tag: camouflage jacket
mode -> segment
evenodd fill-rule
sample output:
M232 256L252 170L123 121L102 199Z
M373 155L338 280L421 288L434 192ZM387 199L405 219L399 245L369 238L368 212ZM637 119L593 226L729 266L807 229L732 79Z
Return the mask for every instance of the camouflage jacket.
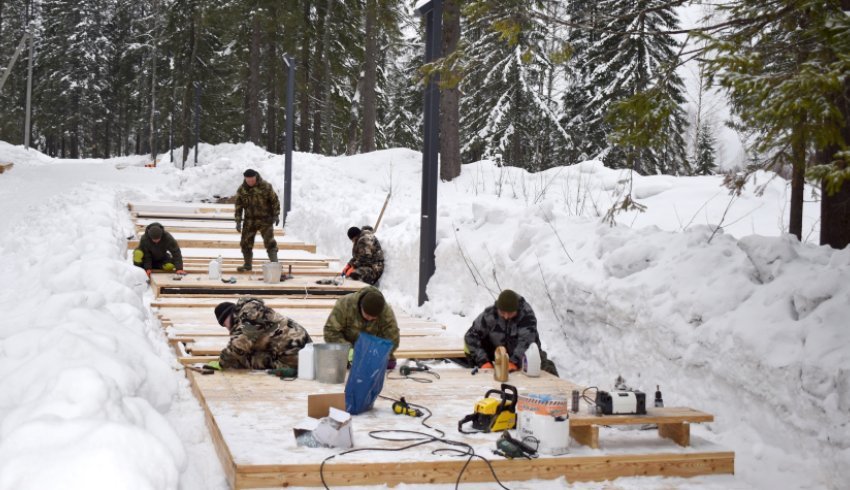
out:
M369 290L378 290L370 285L358 291L339 298L336 302L324 326L324 341L330 343L349 343L353 345L362 331L393 342L393 353L399 347L399 328L393 310L388 303L377 319L370 321L365 320L360 311L360 303L362 298ZM391 353L391 358L395 357Z
M163 228L160 223L152 223L145 228L145 232L140 239L138 249L142 250L143 254L143 261L142 265L144 269L151 269L154 261L159 262L164 262L168 261L172 262L177 270L183 270L183 265L182 254L178 243L174 237L168 232L163 229L163 234L159 243L154 243L148 235L148 230L153 226L157 226ZM171 257L167 256L170 251Z
M220 365L224 368L267 369L278 369L286 367L297 368L299 351L312 340L304 328L292 319L286 318L265 305L261 299L246 297L238 301L234 310L233 326L230 330L230 340L227 346L220 354Z
M243 182L237 191L235 205L235 220L240 223L243 219L243 210L245 221L265 221L272 222L281 212L281 207L279 199L272 186L258 175L256 184L251 188Z
M532 342L540 346L536 317L531 307L524 298L520 298L518 313L513 319L506 321L499 316L495 304L486 308L474 321L471 327L465 334L465 343L470 356L478 366L492 360L496 346L505 346L512 362L520 367L523 355Z
M353 244L352 253L352 258L349 263L355 268L370 267L377 265L383 266L384 260L383 252L380 244L378 240L375 236L372 228L368 226L363 226L360 234Z

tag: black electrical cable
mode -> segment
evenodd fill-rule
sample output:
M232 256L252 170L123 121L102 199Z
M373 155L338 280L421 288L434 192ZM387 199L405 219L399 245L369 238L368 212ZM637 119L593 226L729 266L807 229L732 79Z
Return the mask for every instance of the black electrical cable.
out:
M498 477L490 461L486 458L475 453L471 445L463 442L433 436L419 431L401 430L377 430L369 432L369 436L378 440L397 442L413 442L406 446L395 448L354 448L325 458L320 465L320 477L322 484L326 490L331 490L324 478L323 470L326 463L335 457L362 451L372 451L393 452L406 450L435 442L452 446L458 446L466 449L462 450L454 448L438 448L431 452L436 455L444 452L455 453L459 456L469 456L461 469L455 484L455 489L458 489L462 477L473 458L478 458L484 461L490 470L496 483L504 490L509 490ZM384 434L412 434L420 437L410 438L399 438L385 437Z

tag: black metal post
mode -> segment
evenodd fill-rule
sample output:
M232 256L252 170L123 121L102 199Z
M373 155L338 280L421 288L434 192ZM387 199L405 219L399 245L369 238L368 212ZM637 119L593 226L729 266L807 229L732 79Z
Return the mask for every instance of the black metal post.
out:
M195 90L195 115L194 113L195 121L195 139L194 158L194 162L197 166L198 160L199 134L200 120L200 104L201 88L199 83L195 82L194 86Z
M292 161L293 143L294 98L295 84L295 64L292 56L285 54L284 61L288 68L287 79L286 104L285 139L285 165L284 196L282 224L285 227L287 216L291 208Z
M438 86L439 76L432 72L425 90L424 99L424 141L421 204L419 284L418 302L420 306L428 299L426 291L427 285L435 270L435 259L437 212L438 163L439 145L439 91ZM425 64L442 57L442 0L433 0L416 9L417 14L424 17L426 22L425 41Z

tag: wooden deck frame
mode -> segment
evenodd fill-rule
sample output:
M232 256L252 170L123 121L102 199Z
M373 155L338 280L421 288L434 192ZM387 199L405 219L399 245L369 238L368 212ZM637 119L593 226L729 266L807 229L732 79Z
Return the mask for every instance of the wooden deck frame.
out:
M614 453L610 454L570 455L555 457L543 455L533 460L518 459L512 460L502 459L479 450L479 454L488 458L500 481L521 481L535 479L555 479L564 477L569 481L603 481L623 477L647 476L686 477L714 474L734 474L734 453L712 445L709 451L693 452L660 451L641 454ZM221 409L212 409L210 404L220 404L243 399L238 393L227 394L215 388L206 396L200 374L186 370L187 375L204 410L217 452L225 469L230 486L235 489L276 488L295 486L322 486L319 468L328 451L317 453L316 460L308 463L298 461L291 464L248 464L237 462L214 415ZM425 458L375 462L347 461L345 456L338 456L326 463L323 469L324 481L331 487L351 485L381 485L454 483L466 462L466 458ZM485 462L474 458L467 467L460 481L464 483L493 483L493 475ZM250 392L258 394L264 399L270 382L259 379L260 384L251 387ZM470 388L477 392L482 390L481 379L470 378ZM450 396L463 389L463 385L457 383L449 387ZM251 379L227 383L234 386L246 386L252 384ZM460 435L449 432L446 438L457 439ZM391 396L398 396L397 390L384 390ZM268 403L276 399L281 395L274 395ZM355 420L355 430L361 421Z

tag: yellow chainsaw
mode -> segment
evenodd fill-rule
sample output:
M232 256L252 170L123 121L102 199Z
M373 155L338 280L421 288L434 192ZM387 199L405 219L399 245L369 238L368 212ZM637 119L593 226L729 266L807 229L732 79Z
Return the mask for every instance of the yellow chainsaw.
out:
M514 428L516 424L516 407L518 399L517 387L503 383L500 389L492 389L487 391L484 398L476 402L473 413L466 416L458 422L458 431L462 433L487 432L495 432L507 430ZM472 431L463 430L463 425L472 421ZM494 399L491 394L500 395Z

